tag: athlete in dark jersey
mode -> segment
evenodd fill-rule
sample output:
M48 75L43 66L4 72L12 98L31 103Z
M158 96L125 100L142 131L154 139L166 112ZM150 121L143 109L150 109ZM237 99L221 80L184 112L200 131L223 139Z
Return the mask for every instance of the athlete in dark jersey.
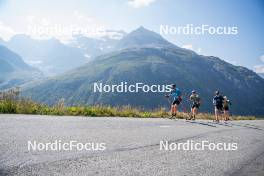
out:
M224 98L223 97L218 90L217 92L216 90L215 95L213 99L213 103L215 107L215 121L218 122L219 122L219 117L223 110L223 102Z

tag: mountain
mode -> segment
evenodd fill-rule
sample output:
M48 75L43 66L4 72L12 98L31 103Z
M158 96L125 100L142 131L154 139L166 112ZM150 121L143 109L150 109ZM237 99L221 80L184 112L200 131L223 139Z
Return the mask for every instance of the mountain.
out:
M148 47L175 47L175 45L174 45L163 38L158 34L152 31L150 31L144 28L145 27L141 27L133 31L127 35L123 37L117 45L116 48L119 49L133 48Z
M174 47L176 46L169 42L164 39L158 34L154 32L148 30L143 27L141 27L137 29L128 34L127 34L122 31L111 31L118 37L114 36L106 36L99 38L90 38L83 35L74 35L73 38L69 44L71 46L78 48L80 48L87 57L92 59L92 58L115 51L129 48L152 47ZM110 34L109 30L107 33Z
M79 48L89 60L92 60L97 56L111 52L117 50L117 45L123 37L127 35L127 33L121 30L105 30L104 35L100 36L102 37L93 38L85 36L86 35L78 34L74 35L68 44L70 46L77 48Z
M26 64L21 57L7 48L1 45L0 46L0 90L9 88L15 86L17 86L32 80L40 78L44 75L40 72L36 69Z
M195 89L200 95L202 99L201 111L206 112L212 112L213 108L212 103L212 98L215 90L219 90L231 100L233 104L231 109L234 114L249 115L264 115L262 103L264 96L264 80L255 73L243 67L235 66L224 61L216 57L199 55L192 51L180 48L169 43L159 35L145 29L140 28L123 38L118 45L121 49L98 57L91 62L83 66L61 75L25 89L22 95L31 97L35 100L50 104L55 104L60 98L64 98L67 105L89 104L132 105L147 108L156 108L162 106L169 106L167 101L164 97L164 93L115 93L117 92L103 93L93 92L93 82L111 85L126 82L129 84L142 83L150 85L156 84L160 85L176 83L179 88L184 92L184 103L181 108L189 108L189 103L187 100L191 90ZM148 37L144 42L144 36Z
M37 40L30 37L22 34L14 35L9 41L2 43L13 51L19 54L25 61L27 63L37 68L42 71L47 75L50 76L62 73L82 65L88 61L88 60L84 55L80 49L74 47L68 46L62 43L58 40L54 38L49 39L45 40Z
M84 36L85 35L78 35L74 35L72 40L70 41L69 45L73 47L78 48L83 52L85 57L87 57L87 59L91 60L97 56L111 52L115 50L115 47L116 45L119 41L119 39L111 38L106 36L101 38L92 38Z

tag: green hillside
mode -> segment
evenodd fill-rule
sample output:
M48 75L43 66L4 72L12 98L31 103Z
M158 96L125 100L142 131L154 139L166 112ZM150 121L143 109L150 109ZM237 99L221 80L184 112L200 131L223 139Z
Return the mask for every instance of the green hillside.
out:
M3 46L0 45L0 90L10 88L10 87L17 86L34 79L39 79L37 78L42 77L42 75L39 71L32 67L31 67L24 62L21 57L7 48Z
M176 83L180 89L184 92L186 100L191 90L195 89L200 95L202 99L202 105L201 110L205 112L212 111L212 99L214 91L219 89L225 95L233 102L232 112L236 114L247 115L263 115L263 110L262 103L264 96L264 80L252 71L242 67L234 66L215 57L209 57L198 55L194 52L176 47L160 47L154 48L143 47L122 50L98 57L94 61L72 71L29 88L23 92L24 95L29 96L38 101L50 104L55 104L60 98L64 98L67 105L90 104L130 105L134 106L148 108L154 108L169 105L163 93L94 93L92 89L94 82L102 82L105 84L118 84L123 81L132 84L139 82L147 84L167 84ZM188 101L184 101L184 107L188 107Z

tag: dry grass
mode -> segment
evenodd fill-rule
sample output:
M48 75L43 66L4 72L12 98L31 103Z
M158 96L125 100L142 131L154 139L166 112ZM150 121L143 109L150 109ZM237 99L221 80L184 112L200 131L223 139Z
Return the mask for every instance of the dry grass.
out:
M59 115L64 116L62 115L76 116L111 117L127 117L150 118L166 118L170 117L170 113L164 108L155 109L150 111L147 111L143 109L136 108L129 106L121 106L117 107L97 105L93 106L64 106L64 99L62 99L54 106L50 106L43 104L37 103L29 99L22 99L18 97L19 93L19 89L14 89L4 92L0 92L0 113L13 114L27 114L50 115ZM196 118L201 119L214 120L214 115L207 113L199 113ZM232 116L231 118L234 120L254 120L257 118L253 116ZM188 113L178 112L177 114L177 118L182 119L190 118Z

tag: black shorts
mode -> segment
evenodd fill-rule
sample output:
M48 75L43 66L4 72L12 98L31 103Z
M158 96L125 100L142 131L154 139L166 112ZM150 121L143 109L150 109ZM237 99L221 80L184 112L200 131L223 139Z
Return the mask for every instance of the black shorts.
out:
M181 103L179 99L177 99L173 101L172 104L173 105L179 105Z
M229 107L227 106L222 108L226 111L229 111Z
M223 106L221 105L217 105L214 107L218 110L222 110L221 111L223 110Z
M200 105L201 104L193 103L191 107L192 109L195 108L199 109Z

